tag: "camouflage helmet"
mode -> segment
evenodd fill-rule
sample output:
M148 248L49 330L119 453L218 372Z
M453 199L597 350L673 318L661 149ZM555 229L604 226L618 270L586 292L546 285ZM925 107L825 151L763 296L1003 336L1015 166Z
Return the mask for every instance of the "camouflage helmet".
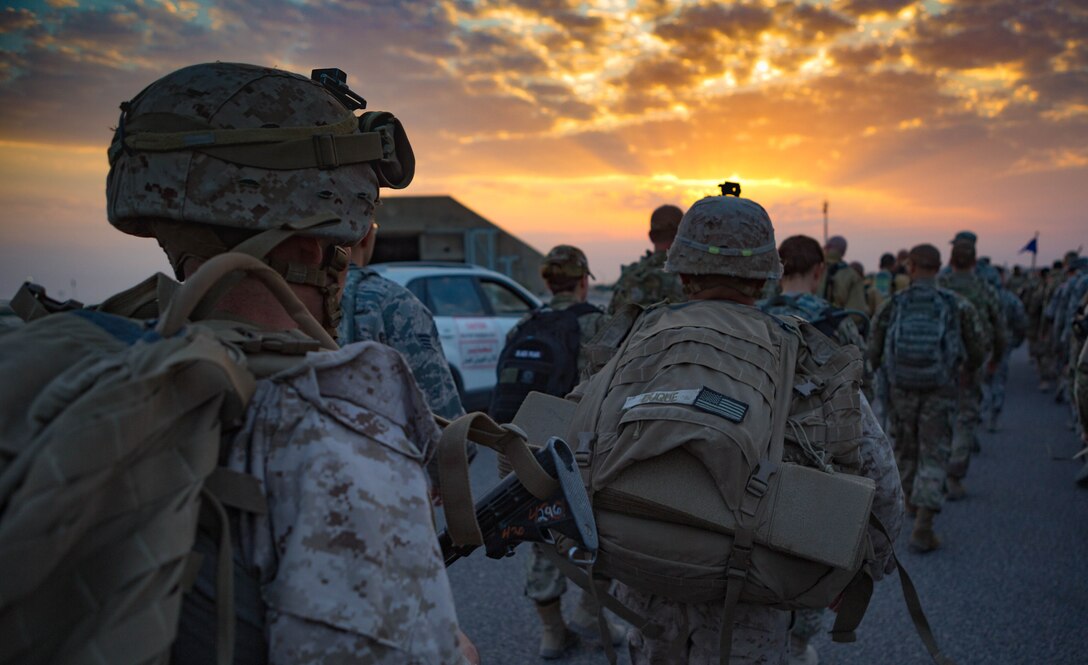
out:
M152 83L132 100L121 105L122 114L109 150L110 170L107 180L108 220L126 234L153 237L151 220L204 224L255 232L292 226L319 215L329 221L308 229L304 234L342 245L355 244L368 233L380 186L406 187L414 172L414 157L402 127L390 113L353 114L366 103L346 87L346 75L334 69L343 77L339 82L324 83L285 71L245 64L211 63L182 68Z
M774 279L781 276L782 268L770 218L762 206L752 200L731 196L711 196L696 202L683 217L673 244L669 250L665 267L667 271L694 275L717 274L749 279Z
M588 261L583 251L576 247L568 245L558 245L550 250L541 263L541 274L546 280L552 278L580 278L585 275L593 276L589 269Z

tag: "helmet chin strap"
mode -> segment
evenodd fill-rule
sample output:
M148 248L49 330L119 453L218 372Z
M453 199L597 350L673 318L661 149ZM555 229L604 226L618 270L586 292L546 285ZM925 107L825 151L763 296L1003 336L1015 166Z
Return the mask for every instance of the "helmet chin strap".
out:
M329 214L320 214L297 223L260 232L231 247L211 226L170 221L157 221L153 223L155 236L166 253L178 279L184 281L186 264L194 258L204 262L212 257L227 252L239 252L256 257L278 272L288 283L316 287L322 296L321 325L335 340L342 317L340 275L349 265L349 253L346 247L330 243L324 247L322 261L318 264L296 262L266 257L279 244L305 230L329 222ZM244 277L241 273L223 280L216 288L212 289L191 316L195 320L209 318L219 300Z

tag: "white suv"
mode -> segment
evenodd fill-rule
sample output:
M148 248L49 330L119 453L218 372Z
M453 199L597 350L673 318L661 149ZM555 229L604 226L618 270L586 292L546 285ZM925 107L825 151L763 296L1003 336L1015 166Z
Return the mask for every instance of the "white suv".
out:
M466 411L486 410L496 381L496 366L508 332L522 316L543 305L537 297L509 277L476 265L438 262L395 262L373 264L369 267L383 276L407 288L424 303L434 316L444 353L448 361Z

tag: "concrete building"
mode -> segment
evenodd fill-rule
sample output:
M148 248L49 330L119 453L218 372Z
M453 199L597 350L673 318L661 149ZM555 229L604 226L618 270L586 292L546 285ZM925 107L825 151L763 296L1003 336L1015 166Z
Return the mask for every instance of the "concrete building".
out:
M384 198L374 217L381 227L373 262L410 261L446 261L470 263L491 269L513 278L534 293L546 293L546 287L539 275L539 265L543 257L540 252L449 196L399 196Z

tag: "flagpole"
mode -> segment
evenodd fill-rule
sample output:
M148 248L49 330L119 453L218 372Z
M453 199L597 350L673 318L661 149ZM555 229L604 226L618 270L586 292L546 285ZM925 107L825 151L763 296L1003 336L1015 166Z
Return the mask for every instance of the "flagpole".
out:
M1031 269L1034 274L1036 267L1037 253L1038 247L1037 240L1038 242L1039 233L1037 230L1035 233L1034 239L1036 251L1032 252L1032 264Z
M824 246L827 247L828 237L828 201L825 197L825 201L823 203L823 236Z

